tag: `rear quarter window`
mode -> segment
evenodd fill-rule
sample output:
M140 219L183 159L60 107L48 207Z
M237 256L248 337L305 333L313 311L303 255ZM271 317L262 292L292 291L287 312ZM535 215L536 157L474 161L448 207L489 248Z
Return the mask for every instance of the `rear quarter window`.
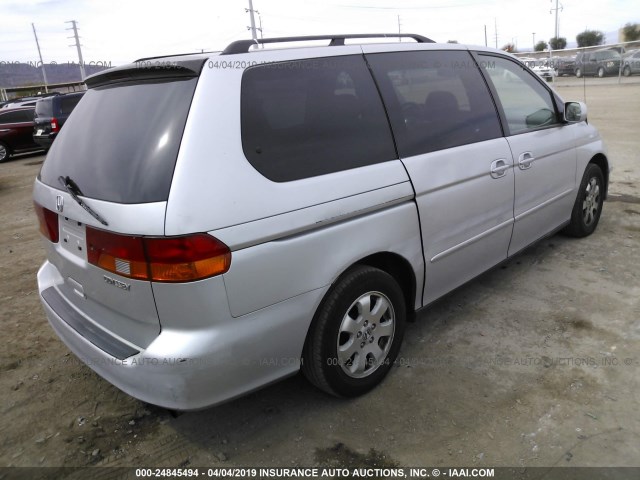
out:
M66 96L60 99L60 111L62 115L69 115L81 99L83 95L75 95L71 96Z
M241 91L241 123L242 145L246 157L253 167L270 180L278 182L289 181L331 173L387 161L397 158L391 132L379 94L362 56L351 56L320 58L261 65L248 69L243 75Z

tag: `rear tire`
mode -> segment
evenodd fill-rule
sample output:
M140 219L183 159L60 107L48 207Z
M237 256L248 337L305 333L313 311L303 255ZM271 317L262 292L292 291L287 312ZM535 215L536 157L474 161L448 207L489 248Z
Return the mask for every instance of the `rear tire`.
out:
M631 70L629 66L628 65L624 67L623 71L623 75L626 77L630 76L631 74Z
M7 147L4 143L0 142L0 163L7 161L9 158L11 153L8 146Z
M303 372L309 381L322 390L333 395L344 397L353 397L366 393L382 381L392 366L399 352L405 328L406 308L403 294L396 280L384 271L369 266L356 266L341 277L330 289L317 311L308 333L303 352Z
M579 67L577 70L576 68L575 74L577 78L581 78L582 76L582 71Z
M600 67L597 71L597 75L599 78L603 78L605 75L605 71L603 67Z
M594 232L598 224L602 209L604 198L604 176L599 166L592 163L587 166L583 177L573 209L569 225L565 228L564 232L568 235L579 238L586 237Z

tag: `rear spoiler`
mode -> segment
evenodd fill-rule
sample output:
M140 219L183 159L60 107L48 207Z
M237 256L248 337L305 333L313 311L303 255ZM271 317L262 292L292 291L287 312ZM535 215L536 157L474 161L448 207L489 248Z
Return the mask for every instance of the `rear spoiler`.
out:
M142 59L130 64L109 69L92 75L86 78L85 82L88 88L93 88L105 85L130 81L152 80L156 79L181 78L191 78L199 76L207 58L190 59L172 60L170 58Z

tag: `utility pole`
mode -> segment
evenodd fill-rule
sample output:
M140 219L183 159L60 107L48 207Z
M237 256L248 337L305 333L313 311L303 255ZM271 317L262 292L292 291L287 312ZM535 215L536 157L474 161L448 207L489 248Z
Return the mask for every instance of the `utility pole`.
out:
M44 84L45 93L48 93L48 89L47 85L48 83L46 75L45 66L42 57L38 39L35 28L34 23L32 23L32 26L35 39L41 66Z
M559 24L558 13L559 11L563 11L563 6L561 3L559 7L559 0L555 0L555 8L550 9L550 14L554 12L555 10L555 38L558 39L559 37ZM553 0L549 1L553 2Z
M259 28L261 41L264 37L263 36L263 28L262 24L261 15L257 15L259 16L259 23L260 27ZM262 48L264 48L264 44L263 43Z
M250 27L247 28L251 30L252 38L257 44L257 36L254 15L255 13L259 14L259 12L258 11L253 9L253 7L252 0L248 0L249 2L249 7L247 10L245 7L245 12L248 12L250 15Z
M79 59L81 78L81 80L84 82L86 75L81 49L81 45L79 40L77 27L77 23L75 20L64 22L67 23L71 23L72 27L66 30L73 30L75 36L67 38L75 38L75 45L70 45L70 47L76 46Z
M495 47L497 50L498 46L498 37L497 24L497 20L494 16L494 20L495 38Z
M402 42L401 32L401 28L400 15L397 15L398 31L399 38L398 36L399 43L400 42Z
M485 43L485 47L489 46L488 45L487 40L487 27L485 23L484 28Z
M532 43L533 47L532 48L532 52L535 52L535 32L533 32L532 35Z

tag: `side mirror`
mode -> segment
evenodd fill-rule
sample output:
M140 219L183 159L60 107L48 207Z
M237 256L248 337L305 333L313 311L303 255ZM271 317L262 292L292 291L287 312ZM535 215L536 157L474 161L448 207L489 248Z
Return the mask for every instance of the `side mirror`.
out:
M587 107L585 103L581 102L566 102L564 112L564 120L568 123L579 123L587 120Z

